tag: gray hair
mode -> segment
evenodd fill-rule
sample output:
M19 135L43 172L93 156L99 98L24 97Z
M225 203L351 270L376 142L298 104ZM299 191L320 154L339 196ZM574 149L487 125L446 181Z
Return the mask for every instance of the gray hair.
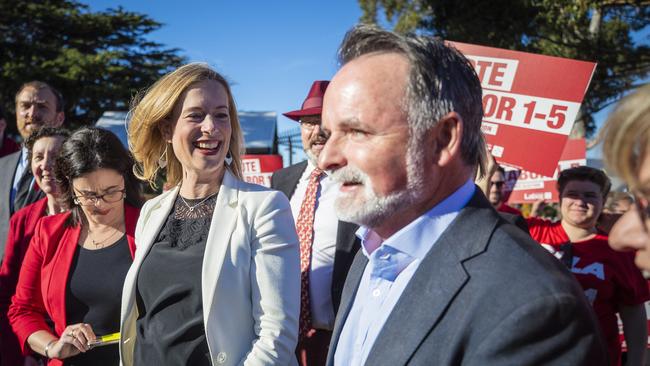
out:
M412 35L403 36L374 26L361 24L348 31L339 49L339 63L343 65L361 56L372 53L396 53L404 56L410 63L410 73L403 106L407 115L410 130L409 149L420 145L425 132L434 127L441 118L452 111L458 112L463 120L463 134L461 144L461 155L466 164L483 168L485 163L485 143L481 128L481 122L483 117L482 98L482 91L479 79L469 61L458 51L437 38Z

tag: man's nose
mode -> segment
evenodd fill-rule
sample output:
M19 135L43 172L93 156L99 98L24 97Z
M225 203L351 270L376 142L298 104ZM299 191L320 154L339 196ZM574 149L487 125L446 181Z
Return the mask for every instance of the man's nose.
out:
M36 109L35 105L31 105L28 107L23 109L23 114L28 117L34 115L36 111Z
M342 147L343 147L338 138L334 138L333 139L331 135L326 142L319 156L318 161L318 165L320 169L325 170L335 170L346 165L346 161Z

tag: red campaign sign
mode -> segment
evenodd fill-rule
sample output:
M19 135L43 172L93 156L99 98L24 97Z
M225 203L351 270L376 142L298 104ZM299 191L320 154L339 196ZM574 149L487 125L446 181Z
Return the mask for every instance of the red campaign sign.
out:
M282 155L252 155L250 154L242 156L242 169L243 177L246 182L253 183L265 186L270 188L271 182L271 176L275 171L283 168Z
M568 139L560 158L555 171L552 177L545 177L533 172L523 171L506 167L506 189L511 191L508 199L508 203L529 203L542 199L548 202L559 202L559 195L556 189L558 172L576 166L586 165L586 146L585 139Z
M552 176L555 170L596 67L595 63L507 50L454 42L449 42L466 56L474 66L483 88L483 101L484 115L482 127L492 154L499 163L546 176Z

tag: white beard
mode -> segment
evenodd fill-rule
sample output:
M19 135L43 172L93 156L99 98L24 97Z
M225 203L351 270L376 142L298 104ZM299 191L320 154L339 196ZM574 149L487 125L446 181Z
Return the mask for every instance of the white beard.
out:
M421 150L414 146L410 146L407 155L407 184L405 188L381 197L376 194L369 177L356 167L346 166L330 173L331 178L337 183L352 182L363 184L363 193L360 197L340 192L335 202L335 208L338 218L343 221L355 223L366 227L373 228L379 226L394 215L399 214L400 210L415 203L423 197L424 185L425 178L421 166L422 161ZM419 149L420 154L416 153Z

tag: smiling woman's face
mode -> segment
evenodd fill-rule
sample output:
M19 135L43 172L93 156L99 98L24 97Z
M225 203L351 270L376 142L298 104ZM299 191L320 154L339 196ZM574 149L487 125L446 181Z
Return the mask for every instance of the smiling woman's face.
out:
M198 83L187 89L181 97L178 104L174 109L172 125L171 140L173 152L183 167L183 176L186 177L190 174L195 175L199 181L208 181L220 177L224 168L224 160L227 154L232 131L228 103L228 96L224 87L218 81L209 80ZM163 130L164 138L169 139L169 130Z
M32 173L38 185L43 192L48 195L55 195L57 192L57 188L54 175L54 164L64 140L64 136L50 136L39 138L33 145L31 153L31 161L30 161Z

